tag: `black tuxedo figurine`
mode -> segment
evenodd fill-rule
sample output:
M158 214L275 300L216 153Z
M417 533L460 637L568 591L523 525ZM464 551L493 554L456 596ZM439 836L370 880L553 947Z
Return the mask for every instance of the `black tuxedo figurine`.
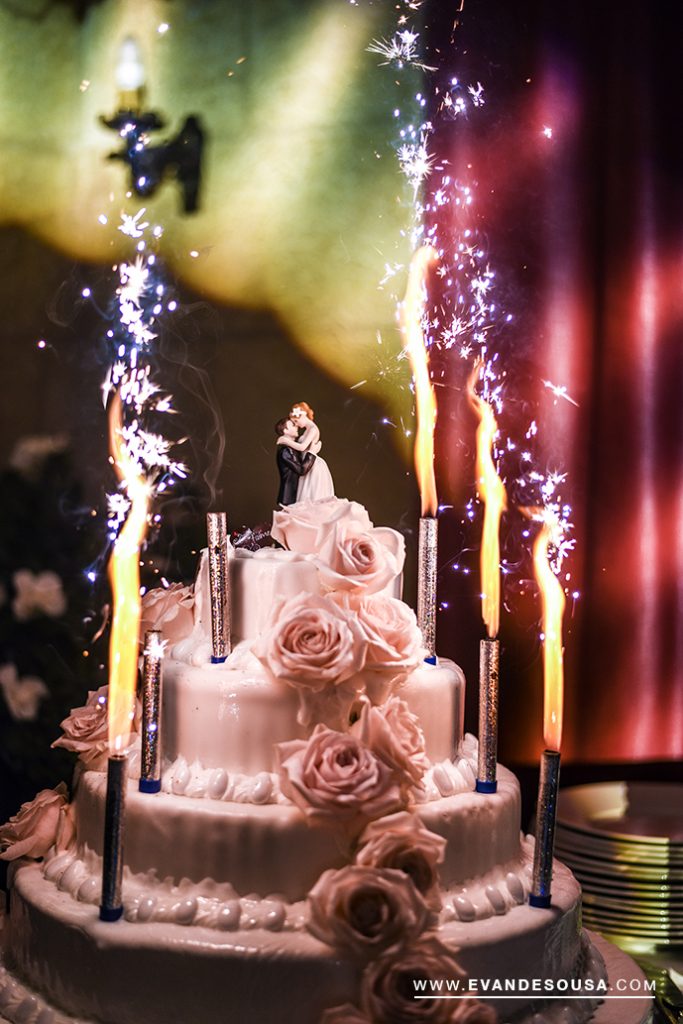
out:
M315 455L297 451L284 443L277 445L276 459L280 478L280 486L277 499L277 505L289 505L296 502L299 479L311 470L315 461ZM274 426L277 437L286 436L295 440L299 431L289 418L283 418Z

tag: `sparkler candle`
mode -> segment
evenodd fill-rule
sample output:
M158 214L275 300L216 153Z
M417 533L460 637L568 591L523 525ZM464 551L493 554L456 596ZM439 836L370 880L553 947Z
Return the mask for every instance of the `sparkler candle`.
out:
M430 268L438 259L438 253L429 246L423 246L414 253L410 267L406 292L400 311L400 320L405 349L410 361L415 391L417 424L414 450L416 469L421 497L421 516L419 524L418 562L417 618L428 653L427 661L435 665L436 603L438 535L438 523L436 517L438 505L434 469L434 434L437 412L436 398L430 376L428 354L422 327L426 294L426 280Z
M139 782L139 791L149 793L158 793L161 788L161 755L160 740L163 644L161 630L148 630L145 635L145 643L143 669L142 754L141 776Z
M109 756L107 771L107 784L105 806L105 828L104 832L102 890L99 916L102 921L111 922L117 921L123 915L122 886L123 848L125 813L125 797L127 777L127 757L125 753L117 753Z
M498 426L492 406L476 393L475 386L482 364L477 360L468 383L468 392L471 405L479 420L476 437L476 475L477 495L484 504L484 519L481 548L482 616L488 636L480 641L479 737L477 791L483 793L495 792L497 788L496 772L497 754L499 669L499 642L497 638L500 613L500 557L499 534L501 516L506 507L506 490L496 470L492 452Z
M140 617L141 611L139 565L140 548L146 528L150 488L133 460L123 439L122 404L118 392L112 400L109 423L110 449L115 470L124 484L129 507L128 515L114 545L110 564L113 610L110 649L108 707L108 730L110 754L108 763L103 852L103 870L100 918L104 921L116 921L123 913L121 885L123 861L123 840L127 767L127 750L134 711Z
M212 663L221 663L225 661L230 652L230 607L227 554L227 526L225 513L207 513L207 538L209 557L209 569L212 637Z
M546 747L541 756L540 777L536 821L536 835L531 892L528 900L532 906L544 908L551 906L552 867L559 782L563 703L563 662L562 621L565 604L565 596L560 583L549 564L548 549L559 526L555 518L546 518L534 543L533 556L535 577L541 592L543 633L544 697L544 742Z

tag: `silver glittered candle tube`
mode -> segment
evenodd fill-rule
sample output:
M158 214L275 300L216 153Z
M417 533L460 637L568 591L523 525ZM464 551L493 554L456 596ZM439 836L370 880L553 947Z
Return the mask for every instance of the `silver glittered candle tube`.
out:
M498 706L499 676L499 640L486 638L480 641L479 716L478 773L475 790L480 793L494 793L497 789L496 771L497 764Z
M529 905L540 908L548 908L551 904L551 889L554 842L560 771L560 752L546 749L541 755L540 777L536 816L536 833L531 892L529 896Z
M100 920L110 922L116 921L123 915L122 887L123 842L125 811L125 797L127 773L127 758L125 754L114 754L108 758L104 837L102 887L100 910Z
M210 599L211 605L212 663L223 663L230 653L230 604L227 553L227 526L225 513L207 513L207 539L209 558Z
M142 702L142 735L141 772L139 782L139 791L147 793L158 793L161 788L161 720L163 643L161 630L148 630L145 635L143 663Z
M418 560L417 621L422 633L425 646L429 654L425 660L432 664L436 664L436 647L435 643L436 623L437 567L438 521L432 516L422 516L419 521Z

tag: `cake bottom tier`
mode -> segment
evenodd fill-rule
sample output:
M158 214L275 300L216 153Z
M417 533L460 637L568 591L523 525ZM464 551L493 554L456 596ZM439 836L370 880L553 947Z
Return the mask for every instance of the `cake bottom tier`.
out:
M76 1018L110 1024L317 1024L325 1008L358 1000L361 971L304 931L277 934L261 931L223 933L168 923L100 923L96 906L79 903L45 879L38 864L24 864L16 869L11 896L8 955L12 969L50 1002ZM556 862L552 909L540 911L521 904L502 916L466 923L451 921L440 928L440 939L458 951L458 961L476 979L537 978L565 979L600 973L600 964L580 928L580 889L569 871ZM502 1022L531 1008L528 996L496 1005ZM27 1024L54 1024L62 1019L59 1014L40 1018L40 1005L21 1019ZM547 1020L555 1020L556 1003Z

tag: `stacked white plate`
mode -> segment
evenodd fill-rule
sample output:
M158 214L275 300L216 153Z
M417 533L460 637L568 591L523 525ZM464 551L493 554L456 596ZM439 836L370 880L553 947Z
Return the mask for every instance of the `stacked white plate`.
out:
M573 870L583 888L583 920L585 925L627 948L651 949L683 943L683 784L610 782L560 789L558 804L555 855Z

